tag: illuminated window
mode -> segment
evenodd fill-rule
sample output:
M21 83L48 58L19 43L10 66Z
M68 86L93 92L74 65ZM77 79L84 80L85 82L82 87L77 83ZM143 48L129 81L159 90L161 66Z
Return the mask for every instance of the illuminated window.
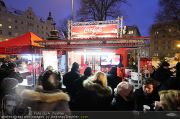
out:
M15 29L18 29L18 26L15 26Z
M127 33L129 34L133 34L134 33L133 30L131 30Z
M13 26L8 26L9 29L13 28L11 27Z
M2 27L2 24L0 24L0 27Z

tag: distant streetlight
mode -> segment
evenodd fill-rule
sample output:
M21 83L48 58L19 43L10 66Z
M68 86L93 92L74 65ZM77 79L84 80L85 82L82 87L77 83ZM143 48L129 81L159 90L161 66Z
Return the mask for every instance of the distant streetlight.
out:
M180 44L177 44L177 47L180 48Z

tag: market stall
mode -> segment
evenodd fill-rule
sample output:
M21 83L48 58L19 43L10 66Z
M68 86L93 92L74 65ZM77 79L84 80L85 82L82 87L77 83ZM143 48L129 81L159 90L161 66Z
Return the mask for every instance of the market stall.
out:
M34 85L36 81L37 78L36 78L39 74L41 70L41 55L40 57L41 48L44 47L36 42L41 41L41 42L45 41L33 33L32 32L28 32L28 33L22 35L15 38L10 39L6 41L0 42L0 54L13 56L16 57L17 60L15 61L17 65L17 69L22 75L24 80L23 81L21 85Z

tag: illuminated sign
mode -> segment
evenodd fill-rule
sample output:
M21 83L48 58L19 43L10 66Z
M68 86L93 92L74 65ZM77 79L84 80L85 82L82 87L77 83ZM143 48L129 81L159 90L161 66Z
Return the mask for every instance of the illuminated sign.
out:
M72 26L71 29L71 36L72 40L74 38L113 38L118 37L118 25L116 24L104 24L100 25L90 25L76 26Z

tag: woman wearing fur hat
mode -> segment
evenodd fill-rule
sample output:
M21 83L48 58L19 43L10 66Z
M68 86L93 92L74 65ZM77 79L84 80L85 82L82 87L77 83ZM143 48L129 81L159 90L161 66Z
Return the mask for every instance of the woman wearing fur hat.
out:
M111 88L107 86L107 78L105 73L101 72L98 72L96 73L83 82L83 87L84 89L80 92L79 93L77 98L76 101L77 108L76 109L83 111L87 110L90 111L100 110L99 111L105 110L109 110L111 101L112 92Z
M180 91L178 90L163 90L165 91L160 91L159 93L160 99L159 103L157 100L155 106L156 110L158 108L162 108L162 110L167 111L180 111Z
M68 112L70 111L68 103L70 101L70 97L65 93L58 89L59 83L57 77L58 77L57 74L50 70L49 70L45 72L42 77L42 88L44 89L34 90L26 90L22 92L22 96L24 100L24 102L27 106L31 107L32 111L64 111Z
M112 108L113 110L126 111L130 111L134 110L134 99L133 86L128 83L129 82L123 81L121 82L117 85L117 86L114 91L115 93L115 97L113 99L112 104Z

